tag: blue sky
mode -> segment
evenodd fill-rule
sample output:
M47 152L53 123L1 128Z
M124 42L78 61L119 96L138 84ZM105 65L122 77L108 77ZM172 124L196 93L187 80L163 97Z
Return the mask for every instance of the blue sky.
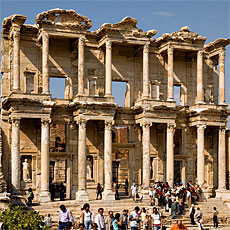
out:
M49 1L45 0L37 1L29 0L31 1L6 1L2 0L0 3L0 20L2 21L4 17L14 14L22 14L27 16L26 24L34 24L36 15L43 11L55 8L72 9L81 14L91 19L93 25L90 30L97 30L104 22L112 23L116 23L126 16L130 16L138 19L138 27L144 30L157 29L158 31L156 38L162 35L162 33L170 33L178 30L183 26L188 25L191 31L193 31L207 38L206 44L219 38L230 38L230 5L229 1L200 1L196 0L190 1L173 1L175 0L167 1L109 1L111 0L103 1ZM226 54L226 100L229 105L230 102L230 49L228 46ZM115 97L117 103L122 104L123 99L121 96L125 86L115 86L113 90ZM51 83L51 87L57 88L59 87Z

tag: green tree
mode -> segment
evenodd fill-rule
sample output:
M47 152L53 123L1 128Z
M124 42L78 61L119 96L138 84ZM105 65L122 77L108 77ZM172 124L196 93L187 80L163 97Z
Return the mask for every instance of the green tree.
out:
M40 227L43 221L42 222L42 217L38 212L32 211L27 211L29 212L23 211L23 209L19 206L13 206L10 204L8 208L4 210L0 210L0 221L4 223L4 230L32 230L47 229L44 227Z

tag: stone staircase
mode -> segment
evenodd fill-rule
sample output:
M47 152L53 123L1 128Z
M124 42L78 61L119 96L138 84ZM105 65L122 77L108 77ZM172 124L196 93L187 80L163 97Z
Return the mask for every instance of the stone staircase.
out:
M106 216L111 209L114 213L120 212L124 209L128 209L129 211L133 210L135 206L139 206L140 208L145 207L149 215L152 213L152 208L149 204L149 200L136 203L129 197L123 197L123 199L114 201L93 200L89 201L90 205L90 210L96 215L99 207L104 208L104 216ZM229 227L225 229L230 229L230 209L221 201L217 199L212 198L207 201L203 202L199 202L195 207L195 208L199 207L203 213L203 218L205 222L205 226L208 227L212 226L212 217L213 207L216 207L219 213L218 219L221 226ZM83 201L82 203L72 200L62 201L62 202L58 201L41 204L35 204L32 208L40 213L41 215L46 216L50 213L55 226L51 229L56 229L58 217L59 209L60 204L64 204L72 213L78 226L82 205L83 207ZM169 230L173 224L179 219L181 219L185 225L191 229L195 229L198 227L190 225L189 210L186 204L184 212L182 216L176 216L176 219L172 220L171 217L170 212L165 212L164 207L160 207L160 211L163 217L164 224Z

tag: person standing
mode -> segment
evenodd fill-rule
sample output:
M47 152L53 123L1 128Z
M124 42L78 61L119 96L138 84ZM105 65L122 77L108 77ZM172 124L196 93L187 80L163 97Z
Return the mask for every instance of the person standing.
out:
M127 178L125 181L125 195L128 196L128 193L129 183Z
M55 197L55 192L56 188L54 183L53 181L50 185L50 191L51 197L51 201L54 201Z
M32 206L32 201L34 197L34 195L32 189L33 188L29 188L27 194L28 204L27 202L28 206Z
M121 227L122 230L126 230L128 227L128 212L125 208L122 212L121 219L122 226Z
M150 206L152 206L153 198L153 189L151 185L149 188L149 196L150 202Z
M130 223L130 229L133 230L138 230L138 228L140 221L140 217L139 213L140 209L137 205L134 210L134 211L131 212L129 217Z
M213 209L213 220L214 228L218 228L218 214L219 214L215 206Z
M196 213L195 211L195 215L196 219L197 219L203 216L203 213L201 212L199 207L198 206Z
M118 182L116 182L115 187L115 200L119 200L120 199L119 196L119 186Z
M194 217L195 211L194 204L192 204L189 212L190 215L191 225L195 225Z
M156 207L154 207L153 210L153 214L151 215L152 223L152 229L155 230L159 230L163 228L162 216L161 215L158 211Z
M59 213L58 224L59 230L64 230L68 227L66 226L71 223L71 226L74 225L74 221L73 217L71 213L65 206L66 205L60 205L60 209Z
M118 230L121 229L122 224L120 220L120 213L116 213L115 216L113 223L112 222L113 228L114 230Z
M101 200L102 199L102 195L103 189L101 185L100 184L99 182L97 186L97 191L96 192L97 196L96 200L98 200L99 195Z
M98 226L98 230L104 230L106 229L105 222L103 214L104 209L103 208L99 208L98 211L98 213L95 218L95 222Z
M176 207L177 209L176 205L176 201L174 201L171 206L171 209L172 219L175 219Z
M146 220L146 209L144 208L142 208L141 217L142 224L143 230L147 229L146 228L146 222L145 224Z
M92 213L90 211L90 205L87 203L86 202L83 206L83 210L80 217L81 220L84 225L84 230L89 230L91 229L92 217Z
M133 185L131 187L131 193L134 201L136 202L137 188L134 182Z
M60 197L60 201L64 201L65 191L65 187L63 183L61 182L60 186L59 187Z
M113 228L112 224L114 220L113 212L111 211L109 211L108 214L108 216L107 216L105 221L106 225L106 230L113 230Z

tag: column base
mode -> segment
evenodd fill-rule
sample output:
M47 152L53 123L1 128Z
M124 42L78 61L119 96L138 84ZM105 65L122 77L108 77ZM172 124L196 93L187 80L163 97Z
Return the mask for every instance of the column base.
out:
M4 209L8 208L8 205L10 201L10 193L5 193L7 192L3 193L0 193L0 208Z
M50 192L46 191L41 191L39 195L39 202L42 203L46 203L51 201L51 199Z
M207 104L203 101L196 101L195 104Z
M141 195L143 198L143 200L149 200L149 190L147 189L142 189L141 194Z
M87 192L88 191L82 190L78 191L76 193L76 200L79 201L89 201L89 196Z
M102 199L105 200L115 200L115 193L111 190L105 190L102 194Z
M26 206L26 199L21 195L11 194L10 198L10 202L15 205L24 206Z
M174 100L175 102L174 98L167 98L167 101L173 102Z
M207 199L209 199L212 195L213 194L212 191L211 191L207 189L202 189L202 191L200 195L200 200L203 201L207 201Z
M230 201L230 191L226 189L219 189L215 191L216 193L216 198L221 199L228 201Z

